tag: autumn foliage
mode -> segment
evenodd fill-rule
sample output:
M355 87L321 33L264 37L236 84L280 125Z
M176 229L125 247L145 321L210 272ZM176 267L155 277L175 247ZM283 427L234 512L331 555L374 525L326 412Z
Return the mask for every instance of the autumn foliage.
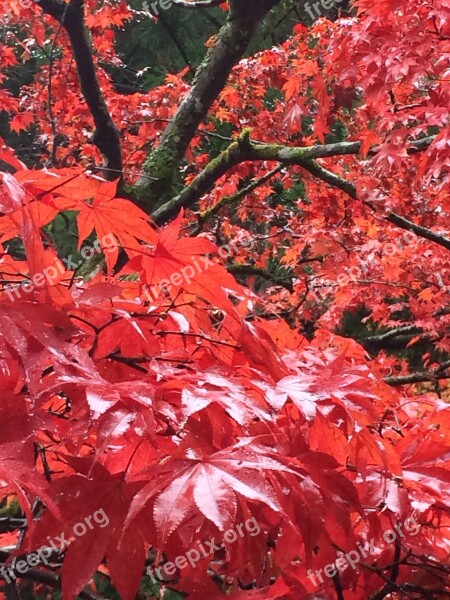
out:
M446 389L450 376L450 276L449 197L450 7L447 0L357 0L352 15L333 22L321 18L310 28L298 23L285 43L237 61L191 140L174 179L151 211L138 184L150 147L164 146L166 128L194 84L188 70L168 75L163 85L127 97L117 92L104 64L121 64L116 48L116 31L133 23L137 13L124 2L88 0L83 17L92 39L93 59L108 111L120 134L123 169L105 170L73 56L73 40L42 2L25 7L16 1L2 18L0 101L10 125L0 145L0 284L0 485L6 505L18 500L19 514L0 518L0 558L5 568L64 533L71 545L16 580L32 582L34 597L51 597L51 587L61 587L63 600L114 593L125 600L140 598L334 599L443 598L450 596L450 410ZM153 584L144 571L186 554L198 541L214 539L221 549ZM37 57L45 55L32 81L13 94L7 86L11 70ZM367 557L332 576L311 577L345 553L366 548ZM74 526L101 508L108 515L109 524L74 537ZM223 532L254 517L260 534L224 542ZM33 165L12 145L27 133L39 144ZM420 527L387 543L383 535L413 517ZM5 598L14 597L2 570Z

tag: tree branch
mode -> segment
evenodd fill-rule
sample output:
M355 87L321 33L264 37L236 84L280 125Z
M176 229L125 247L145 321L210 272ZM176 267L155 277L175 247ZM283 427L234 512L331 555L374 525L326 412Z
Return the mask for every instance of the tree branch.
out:
M226 265L227 271L238 276L254 276L259 277L268 281L275 285L283 287L293 294L293 287L292 278L288 274L284 277L263 269L247 264L235 264Z
M305 147L291 147L275 144L256 143L250 140L250 130L247 129L225 150L217 157L211 161L205 169L178 196L152 212L151 216L157 223L161 224L175 216L181 208L189 208L213 187L214 183L236 165L248 161L277 161L282 165L296 165L302 167L316 177L324 181L330 185L345 192L353 199L358 199L356 187L353 183L348 181L329 171L317 163L316 159L329 157L359 154L361 147L361 142L346 142ZM450 249L450 240L391 212L386 217L388 221L404 229L413 231L417 235ZM407 148L409 155L427 149L435 138L432 136L410 143ZM369 155L374 155L381 149L377 147L370 150Z
M429 372L418 372L407 375L394 377L385 377L384 379L385 383L393 386L397 386L417 383L426 382L435 382L444 379L450 379L450 374L444 372L450 368L450 360L443 363L433 371Z
M381 344L388 340L390 340L400 335L413 334L422 333L423 329L413 325L407 325L396 328L379 335L371 336L364 338L364 342L372 343L377 344Z
M311 161L305 160L298 164L315 176L332 186L345 192L353 199L358 199L356 186L352 183L338 176L319 165L316 161ZM450 239L447 238L413 222L393 212L390 212L385 215L386 220L403 229L414 232L418 236L442 246L450 251ZM371 205L366 202L369 207L373 209ZM414 147L414 152L418 151Z
M204 119L213 103L225 86L232 69L243 55L258 25L271 8L280 2L280 0L234 0L231 4L230 13L226 23L218 33L217 41L198 70L195 81L190 91L180 105L175 115L163 134L160 143L149 155L144 163L143 174L135 190L139 199L139 203L146 212L150 213L161 199L169 197L181 161L200 124Z
M415 345L416 348L423 346L424 344L428 344L433 340L433 336L430 334L424 334L423 329L412 325L409 325L389 331L383 334L366 337L356 340L369 351L389 350L404 349L411 341L416 336L420 336Z
M198 218L198 227L195 233L198 233L202 228L205 222L216 214L225 206L240 200L253 191L270 180L270 179L281 171L284 166L279 165L261 177L252 181L252 182L245 187L239 190L235 193L224 197L208 210L200 214Z
M211 188L215 181L227 173L230 168L245 161L248 155L250 142L249 138L250 130L244 130L238 138L228 146L229 147L217 157L209 162L208 166L200 173L190 186L184 188L180 195L163 205L163 206L152 211L151 216L154 221L158 224L162 224L163 222L176 216L181 208L185 207L188 208L199 199L205 192Z
M399 574L399 570L401 550L401 546L399 540L396 540L395 543L394 560L391 569L390 577L382 589L372 596L371 600L383 600L387 596L396 590L401 590L400 586L396 584Z
M0 517L0 534L17 530L18 529L24 529L26 526L26 519L14 517Z
M65 29L69 37L82 92L93 118L96 130L92 142L98 147L105 159L105 177L110 180L122 177L122 158L119 133L114 124L107 108L98 80L90 43L84 21L84 0L70 0L69 5L59 0L37 0L43 11L58 21Z

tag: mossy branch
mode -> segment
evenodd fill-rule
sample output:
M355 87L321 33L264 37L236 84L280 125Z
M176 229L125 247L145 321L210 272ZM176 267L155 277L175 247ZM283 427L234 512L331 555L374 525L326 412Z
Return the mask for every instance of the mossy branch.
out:
M198 128L208 113L210 108L225 86L232 69L243 56L259 24L272 7L276 6L281 0L233 0L227 21L218 34L216 42L208 52L203 62L198 69L193 86L180 105L173 118L165 130L158 146L152 150L144 164L142 177L135 189L139 204L148 214L171 196L180 164L192 140L197 133Z
M291 147L275 144L255 143L250 138L250 130L246 129L241 136L207 166L189 186L185 188L181 194L155 211L152 215L156 222L161 224L175 216L181 208L190 208L206 193L212 188L215 182L237 164L248 161L277 161L281 165L293 165L301 167L319 179L338 189L342 190L353 199L358 199L357 189L355 185L318 164L317 159L329 157L358 154L361 148L360 142L347 142L306 147ZM387 221L403 229L414 232L418 236L433 242L450 250L450 239L445 237L415 223L393 212L389 212L385 217ZM407 151L411 155L428 148L435 138L431 136L419 141L408 144ZM380 148L372 148L368 154L375 155Z

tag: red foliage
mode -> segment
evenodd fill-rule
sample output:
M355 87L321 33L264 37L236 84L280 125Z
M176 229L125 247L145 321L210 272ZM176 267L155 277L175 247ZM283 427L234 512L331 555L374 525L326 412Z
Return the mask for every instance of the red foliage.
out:
M360 155L326 158L320 163L357 184L361 197L350 205L344 193L306 175L308 203L299 201L303 218L263 203L273 186L258 187L238 208L242 220L251 213L285 251L282 262L295 272L293 292L272 287L259 298L229 275L209 234L189 238L182 228L194 219L184 214L160 230L130 201L117 196L116 185L88 173L88 161L99 156L84 136L93 125L80 99L68 51L54 65L55 120L70 143L58 148L58 169L28 170L2 142L0 157L15 173L2 173L0 232L2 292L0 298L1 487L4 495L16 494L29 523L17 554L35 550L63 534L72 540L61 567L63 600L74 600L104 560L113 583L124 600L134 599L151 549L157 566L165 555L171 562L212 538L223 547L166 577L167 586L196 598L220 598L226 589L237 598L334 598L336 581L325 575L310 577L336 560L338 552L357 552L369 568L347 566L339 576L345 599L368 599L384 586L398 560L397 584L450 591L450 406L444 401L414 388L391 388L383 379L398 363L383 351L372 361L358 343L333 333L345 309L369 303L373 318L385 326L396 326L399 309L436 341L440 351L450 351L449 316L438 311L448 300L449 250L424 239L398 244L402 232L382 219L390 211L423 218L438 232L448 231L450 138L448 129L450 12L447 1L359 2L360 17L298 29L284 45L240 62L214 107L214 117L235 127L244 122L253 127L252 139L302 146L322 142L339 116L351 139L363 142ZM140 167L144 142L158 137L188 86L178 76L146 95L119 96L99 69L113 117L121 123L131 172ZM76 211L80 248L94 230L106 258L106 268L83 280L76 265L63 264L43 229L67 210ZM46 71L19 100L1 90L14 132L27 127L31 110L42 136L52 136L47 116ZM89 1L88 23L98 54L115 61L113 28L132 16L124 4ZM256 306L275 316L287 309L297 325L305 291L333 285L324 302L303 305L301 318L319 319L317 335L311 342L279 318L260 318ZM238 189L241 178L264 175L274 164L246 163L235 168L200 202L204 210ZM9 17L21 23L29 38L24 54L47 35L33 5ZM237 245L237 260L252 257L257 267L265 267L274 253L270 243L259 252L256 229L252 246ZM440 130L426 153L407 154L404 144L430 132L430 126ZM103 508L109 523L77 537L72 528ZM189 148L193 166L198 172L207 161L200 132ZM224 533L253 518L261 531L228 541ZM0 47L3 64L17 63L13 33ZM22 239L27 260L14 260L6 250L13 238ZM310 256L322 255L319 271L312 275L300 261L306 249ZM243 230L224 217L221 230L227 239L239 239ZM272 109L266 108L265 92L269 86L283 93ZM296 167L277 176L287 188L303 170ZM130 259L118 274L113 271L121 247ZM299 122L304 115L314 120L308 137L302 134ZM403 526L397 542L387 543L385 532ZM412 517L421 527L411 532L403 525ZM385 292L393 286L404 291L393 300ZM144 120L137 130L128 133L127 122ZM179 275L178 285L162 286L161 281ZM220 591L211 574L226 575ZM255 581L259 589L244 591L239 585ZM373 159L368 150L381 142L382 149ZM284 228L272 225L280 215L287 218ZM80 148L83 168L71 151ZM397 251L386 253L386 244L394 242ZM341 286L339 276L356 273ZM361 98L357 108L351 109L355 94ZM37 515L36 498L46 506ZM68 48L62 32L58 44Z

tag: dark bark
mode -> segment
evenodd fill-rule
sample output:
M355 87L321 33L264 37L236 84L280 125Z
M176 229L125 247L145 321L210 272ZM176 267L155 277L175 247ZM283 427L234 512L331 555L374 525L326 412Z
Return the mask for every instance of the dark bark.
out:
M44 11L61 23L69 37L76 66L82 92L93 118L96 130L92 141L100 149L105 161L105 177L110 180L120 178L122 174L122 159L119 133L114 124L107 108L98 80L87 30L84 23L84 0L71 0L69 4L56 0L39 0L39 4Z

